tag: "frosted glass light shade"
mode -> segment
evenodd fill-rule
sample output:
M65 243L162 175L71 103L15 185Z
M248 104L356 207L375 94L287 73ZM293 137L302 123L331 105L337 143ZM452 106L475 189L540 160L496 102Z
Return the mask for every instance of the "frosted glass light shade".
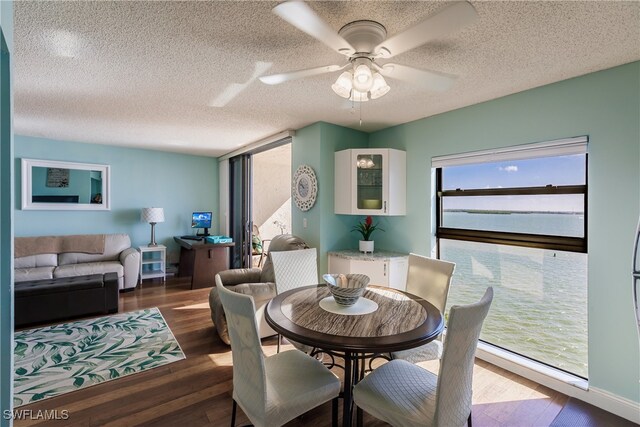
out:
M373 76L373 83L370 91L371 99L375 99L379 98L383 96L389 92L390 88L380 73L375 73Z
M346 99L347 99L351 96L352 86L352 76L351 72L347 71L341 74L336 81L331 87L336 94Z
M148 223L156 223L165 221L163 208L156 208L152 207L150 208L143 208L141 214L141 220Z
M349 100L356 102L367 102L369 99L367 93L368 92L361 92L354 89Z
M354 70L353 85L354 89L360 92L366 92L370 90L372 86L373 82L373 78L371 70L369 66L365 64L361 64L356 66Z

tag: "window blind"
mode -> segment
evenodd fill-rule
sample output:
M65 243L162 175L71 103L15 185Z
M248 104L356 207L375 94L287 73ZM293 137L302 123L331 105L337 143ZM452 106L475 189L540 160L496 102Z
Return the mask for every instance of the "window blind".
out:
M534 158L583 154L587 152L588 136L581 136L550 141L520 145L496 149L485 150L441 156L432 157L432 167L437 168L482 163L486 163L515 160L521 160Z

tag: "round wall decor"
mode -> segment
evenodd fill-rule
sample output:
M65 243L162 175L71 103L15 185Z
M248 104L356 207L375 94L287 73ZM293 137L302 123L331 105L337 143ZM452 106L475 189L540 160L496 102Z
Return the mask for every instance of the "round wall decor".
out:
M308 211L315 204L318 188L317 178L313 169L307 165L300 165L294 173L292 184L292 193L296 206L302 211Z

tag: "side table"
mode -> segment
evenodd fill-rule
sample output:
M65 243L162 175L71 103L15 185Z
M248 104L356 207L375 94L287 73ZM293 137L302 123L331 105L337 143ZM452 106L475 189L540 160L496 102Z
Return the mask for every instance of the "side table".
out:
M215 244L200 240L196 241L183 239L179 237L174 237L174 239L180 246L180 259L178 273L179 277L191 276L191 289L196 289L215 286L215 275L219 272L229 268L229 256L228 249L236 244L234 243L219 243Z
M161 277L163 280L163 284L166 280L166 246L162 245L157 245L155 246L140 246L138 249L141 255L140 258L140 278L139 283L142 284L142 280Z

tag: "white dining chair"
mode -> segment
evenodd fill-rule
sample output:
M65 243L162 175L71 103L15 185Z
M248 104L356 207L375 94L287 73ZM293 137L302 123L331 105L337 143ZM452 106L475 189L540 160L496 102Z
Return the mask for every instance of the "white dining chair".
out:
M463 306L454 305L449 311L448 330L438 376L421 367L403 360L393 360L374 370L354 387L354 401L357 406L375 417L396 427L423 426L442 427L471 426L472 390L473 369L476 349L482 326L490 307L493 297L493 289L489 287L479 302Z
M314 248L291 251L272 252L269 254L273 267L277 294L293 289L305 286L318 284L317 261L317 249ZM290 341L294 347L306 353L310 353L314 348L294 341ZM278 335L277 351L280 352L280 346L281 336Z
M453 273L455 269L455 263L410 253L409 260L406 291L422 298L436 307L444 317L447 299ZM440 337L424 345L413 349L391 352L391 359L401 359L413 363L439 359L442 354L443 345Z
M254 302L251 296L234 292L225 288L218 274L215 279L228 324L233 364L233 402L231 426L235 427L236 412L238 404L255 427L272 427L281 426L293 419L326 402L332 400L332 425L337 426L337 411L340 380L319 361L297 350L285 351L266 358L263 353L256 323Z

